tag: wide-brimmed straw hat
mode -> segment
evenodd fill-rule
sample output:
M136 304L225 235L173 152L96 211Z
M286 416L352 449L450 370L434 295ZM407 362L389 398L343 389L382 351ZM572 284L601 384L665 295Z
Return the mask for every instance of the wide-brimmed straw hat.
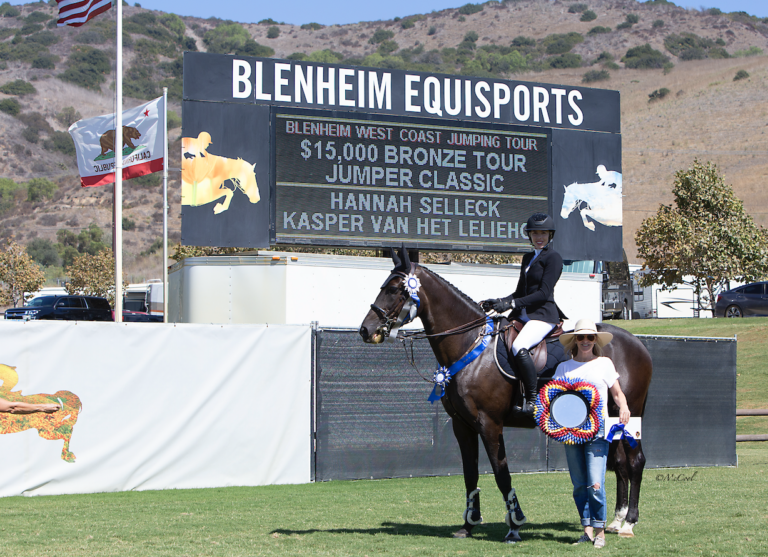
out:
M597 332L595 323L587 319L582 319L577 322L573 331L562 334L559 338L560 342L565 345L569 344L576 335L596 335L596 344L602 348L612 340L613 336L611 333L605 332Z

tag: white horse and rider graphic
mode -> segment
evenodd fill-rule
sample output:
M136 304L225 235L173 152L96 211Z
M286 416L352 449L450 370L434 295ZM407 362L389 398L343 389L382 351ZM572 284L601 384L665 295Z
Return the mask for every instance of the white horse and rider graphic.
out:
M591 231L595 231L595 221L606 226L622 226L622 176L619 172L607 170L604 165L598 165L596 173L601 179L597 182L581 184L576 182L564 187L565 191L561 214L561 218L567 219L574 210L578 209L581 215L584 226Z

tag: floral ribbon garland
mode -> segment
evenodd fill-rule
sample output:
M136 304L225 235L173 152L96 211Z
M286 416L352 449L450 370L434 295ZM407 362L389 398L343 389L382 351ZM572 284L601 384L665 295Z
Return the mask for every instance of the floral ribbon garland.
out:
M601 410L601 404L599 392L595 386L580 379L559 378L551 381L542 388L537 399L534 416L539 428L547 435L557 441L566 444L581 444L593 439L603 426L604 421ZM583 424L577 427L565 427L557 423L552 416L550 410L551 404L558 395L567 391L571 391L581 394L587 402L588 406L587 417Z

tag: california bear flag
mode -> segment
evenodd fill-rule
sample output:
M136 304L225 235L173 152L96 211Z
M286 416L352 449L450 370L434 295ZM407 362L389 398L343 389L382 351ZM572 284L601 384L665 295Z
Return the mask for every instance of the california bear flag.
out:
M112 114L81 120L70 126L69 131L74 141L81 183L83 187L104 185L115 182L115 152L122 147L123 167L123 179L125 180L163 170L165 105L161 97L143 105L123 111L123 129L121 134L115 134L115 114Z

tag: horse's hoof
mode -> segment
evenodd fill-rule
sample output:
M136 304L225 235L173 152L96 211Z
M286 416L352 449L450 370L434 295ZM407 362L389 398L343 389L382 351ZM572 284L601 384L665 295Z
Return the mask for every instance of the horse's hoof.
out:
M523 541L519 534L519 531L510 529L510 530L503 540L504 543L511 544Z
M470 537L471 537L471 531L466 530L465 528L462 528L453 534L453 538L458 539L464 539Z
M622 523L619 521L615 521L605 527L605 532L610 533L619 533Z

